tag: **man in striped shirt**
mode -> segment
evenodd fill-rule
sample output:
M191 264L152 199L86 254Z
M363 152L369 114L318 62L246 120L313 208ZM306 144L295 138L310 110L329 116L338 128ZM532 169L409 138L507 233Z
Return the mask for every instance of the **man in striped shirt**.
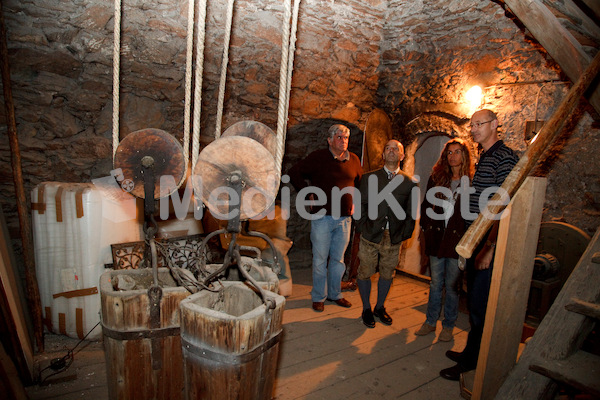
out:
M469 310L471 327L465 348L462 352L447 351L446 356L457 363L454 367L447 368L440 371L442 377L452 380L459 380L460 373L475 369L478 358L491 280L495 246L497 235L498 221L496 221L474 252L472 257L467 262L466 270L467 276L468 306ZM499 122L495 113L491 110L483 109L472 114L470 126L473 138L481 147L482 151L473 180L472 185L475 190L471 195L469 205L470 213L475 216L484 211L485 205L500 186L518 161L518 157L512 149L505 145L498 135ZM469 225L473 220L466 220Z

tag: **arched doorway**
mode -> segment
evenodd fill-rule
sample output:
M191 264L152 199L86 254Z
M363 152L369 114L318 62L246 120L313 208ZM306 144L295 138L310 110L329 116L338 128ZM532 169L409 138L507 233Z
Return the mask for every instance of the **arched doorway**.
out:
M425 190L433 166L438 159L445 144L454 137L460 137L470 142L470 136L466 128L467 118L462 118L447 114L431 113L426 113L412 120L406 127L406 131L413 140L405 149L404 171L419 178L420 195L419 208L425 196ZM411 239L403 242L399 265L401 270L411 274L429 276L428 263L421 255L420 229L419 220L417 220Z
M433 166L437 161L445 144L452 138L439 132L424 133L424 140L414 153L414 175L419 181L420 191L419 208L426 194L426 188ZM403 261L403 270L410 273L429 276L429 272L427 268L427 263L422 261L420 234L420 229L419 220L417 220L415 226L412 237L403 247L404 258Z

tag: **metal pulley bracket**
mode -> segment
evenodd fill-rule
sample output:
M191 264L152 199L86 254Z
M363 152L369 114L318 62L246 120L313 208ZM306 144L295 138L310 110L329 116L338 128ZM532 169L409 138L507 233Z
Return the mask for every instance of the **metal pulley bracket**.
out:
M150 329L155 329L160 328L161 322L161 317L160 306L163 294L162 287L153 284L148 290L149 308L150 306L149 321ZM153 336L151 339L152 357L152 366L154 370L158 370L162 369L162 340Z

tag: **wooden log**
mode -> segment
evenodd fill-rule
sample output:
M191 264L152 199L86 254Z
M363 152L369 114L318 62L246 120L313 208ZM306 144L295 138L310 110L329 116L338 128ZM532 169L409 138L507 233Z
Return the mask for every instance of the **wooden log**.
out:
M216 292L204 290L189 297L180 303L181 317L181 331L184 365L186 399L233 399L246 400L271 399L276 375L279 344L282 332L282 320L285 301L285 297L266 292L275 299L276 304L275 309L268 311L257 293L241 282L224 282L224 290Z
M549 146L559 135L568 117L574 110L582 96L597 76L600 69L600 52L585 71L578 82L572 87L558 109L543 127L533 142L502 184L502 188L512 197L546 151ZM457 254L470 259L473 251L490 228L494 221L480 213L477 218L469 228L456 247ZM498 193L493 196L488 205L488 209L492 215L500 213L505 206L498 204L501 197Z
M160 328L152 329L150 301L147 290L153 283L152 269L106 271L100 279L102 328L103 328L109 398L113 400L138 399L182 399L184 392L183 367L179 329L179 303L190 294L186 289L177 286L167 268L158 268L158 274L162 289L162 298L160 304ZM115 290L112 283L118 275L127 275L136 281L135 289L124 291ZM154 368L158 364L161 368Z
M28 302L32 316L34 331L38 352L44 352L43 330L42 319L41 303L35 267L34 253L32 243L32 236L31 225L23 181L21 158L16 127L16 123L10 78L10 69L8 63L8 54L6 38L6 31L2 8L2 2L0 3L0 67L2 78L5 111L7 123L9 143L11 150L11 161L20 229L25 267L25 276Z

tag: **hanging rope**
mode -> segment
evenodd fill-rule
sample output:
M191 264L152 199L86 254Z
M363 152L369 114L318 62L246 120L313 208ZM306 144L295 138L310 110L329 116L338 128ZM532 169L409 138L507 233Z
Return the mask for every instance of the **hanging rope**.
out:
M190 124L191 102L192 69L193 55L193 46L194 12L195 4L194 0L189 0L188 3L187 39L186 56L185 85L184 116L184 124L183 141L184 145L183 150L184 159L186 164L186 169L189 156L189 144L189 140Z
M223 56L221 68L221 74L219 88L218 104L215 133L215 139L218 139L221 135L221 126L223 110L224 95L228 62L229 46L232 26L233 14L233 5L235 0L229 0L227 8L227 18L225 35L224 40Z
M199 6L197 39L196 48L195 88L194 101L193 131L192 152L192 173L195 169L199 153L200 135L201 98L203 74L204 52L205 35L206 15L206 10L207 4L206 0L201 0Z
M280 73L279 102L278 106L277 135L278 139L276 153L276 158L275 162L278 174L281 174L282 163L283 155L285 151L286 131L287 124L293 67L299 6L300 0L294 1L294 9L292 21L291 36L290 33L291 0L287 0L284 5L284 15L282 35L282 55Z
M113 124L112 131L113 163L120 141L119 118L120 100L119 96L120 88L120 73L121 27L122 7L121 0L115 0L114 5L114 28L113 51ZM195 0L189 0L188 21L187 46L185 84L184 132L183 139L183 150L186 170L189 157L189 149L190 145L189 140L189 120L191 105L191 68L193 60L193 39L194 17ZM178 185L181 185L186 178L185 173ZM203 0L205 10L206 0Z
M121 0L115 0L114 7L114 35L113 58L113 122L112 132L113 154L113 162L118 147L120 135L119 134L119 99L120 77L119 73L120 71L120 44L121 40L120 36L121 22Z
M285 120L287 124L289 105L289 101L291 89L291 85L293 70L294 59L295 51L296 47L295 46L297 38L296 36L297 32L297 26L299 11L299 5L301 0L297 0L294 2L293 13L292 26L291 31L291 35L289 47L288 68L286 98L286 111ZM284 134L283 143L285 143L286 128L283 131Z
M276 157L276 163L279 175L285 148L286 133L294 58L299 6L300 0L295 1L294 6L291 31L290 35L291 0L286 0L284 4L284 16L282 34L282 55L280 71L280 79L277 128L278 143ZM203 70L207 4L206 0L200 0L196 51L197 61L195 72L192 155L192 172L198 160L200 138L201 95ZM120 56L121 32L121 0L115 0L113 66L113 160L120 141L119 124ZM190 0L188 11L187 53L186 60L184 126L184 158L188 163L189 155L192 74L193 53L194 1ZM220 138L223 112L223 107L229 56L229 48L232 26L234 0L228 0L226 28L224 39L223 57L219 87L218 103L215 132L215 139Z
M282 26L282 56L281 56L279 85L277 125L277 136L278 140L277 144L275 164L279 174L281 168L279 160L283 157L282 142L281 138L283 137L286 123L286 103L287 75L289 52L290 26L291 8L291 0L285 0L284 5L284 10Z

